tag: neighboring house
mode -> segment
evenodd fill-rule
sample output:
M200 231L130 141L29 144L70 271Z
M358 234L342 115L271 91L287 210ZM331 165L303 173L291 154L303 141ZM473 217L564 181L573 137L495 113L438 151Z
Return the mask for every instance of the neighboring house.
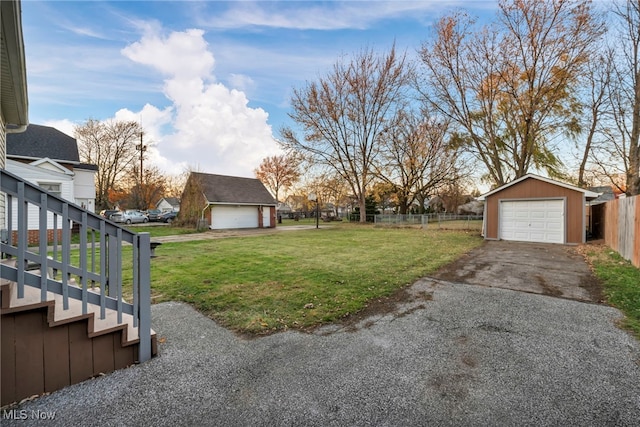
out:
M304 218L308 214L310 207L313 203L310 203L307 196L299 195L289 195L285 201L286 205L290 207L291 211L291 216L300 218Z
M178 212L180 209L180 200L175 197L166 197L158 201L156 205L156 209L160 209L163 212Z
M614 200L620 196L615 191L611 186L598 186L596 187L590 187L589 190L599 194L598 197L588 202L587 211L588 237L592 239L599 239L604 238L605 232L604 209L606 202Z
M285 203L283 202L278 202L277 205L277 215L279 219L285 218L289 219L293 218L293 212L291 207Z
M201 221L205 221L207 226L212 229L267 228L276 227L276 201L260 180L253 178L248 178L192 172L187 181L181 200L181 212L197 212Z
M473 200L457 207L457 214L462 215L475 215L479 216L483 214L484 210L484 202L477 200Z
M532 174L528 174L478 197L485 202L483 222L484 238L491 240L513 240L518 241L569 244L585 243L586 238L586 203L598 197L598 193Z
M95 176L98 166L80 163L77 143L75 139L51 127L31 124L23 133L7 135L7 159L6 170L30 182L91 212L95 212ZM30 209L28 225L29 230L38 230L37 209ZM53 219L50 215L48 229L53 229ZM14 212L18 209L14 206Z

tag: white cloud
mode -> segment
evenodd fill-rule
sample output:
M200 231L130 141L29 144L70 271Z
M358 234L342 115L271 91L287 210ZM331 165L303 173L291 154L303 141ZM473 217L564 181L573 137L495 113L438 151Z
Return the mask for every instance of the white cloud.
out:
M251 77L241 74L232 73L229 77L229 84L234 88L241 91L245 92L249 91L255 87L255 81Z
M193 29L162 36L156 27L149 27L142 39L122 49L123 55L135 62L149 66L165 75L163 93L172 102L172 107L164 110L148 105L142 112L143 126L154 142L150 155L152 160L169 173L176 174L183 172L187 167L195 167L204 172L250 177L263 158L279 151L270 127L267 123L268 114L260 108L250 108L245 93L236 89L231 89L216 81L213 71L215 62L213 54L203 36L203 31ZM122 117L138 114L127 110L119 112ZM171 130L167 131L168 124Z
M46 121L41 125L52 127L70 136L75 138L74 131L76 124L71 121L67 119L62 120L52 120Z
M432 13L444 6L453 7L458 6L464 2L453 0L444 2L440 0L430 1L347 1L325 2L321 4L306 2L283 2L282 9L270 2L257 2L253 1L233 2L231 7L221 14L217 10L215 15L207 17L199 17L199 23L216 28L235 28L258 27L283 28L305 30L365 29L382 20L402 16L411 16L415 18Z

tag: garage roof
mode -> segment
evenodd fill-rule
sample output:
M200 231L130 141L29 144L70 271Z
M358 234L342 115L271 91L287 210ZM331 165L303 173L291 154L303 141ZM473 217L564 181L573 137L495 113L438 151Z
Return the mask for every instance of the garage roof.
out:
M258 179L192 172L192 177L198 180L206 199L208 203L243 204L276 205L276 201L266 188L262 182Z
M589 200L597 198L600 194L589 190L578 187L572 185L533 174L527 174L509 183L505 184L478 197L478 200L483 200L487 197L503 190L527 179L534 179L555 185L572 190L583 193L588 201Z

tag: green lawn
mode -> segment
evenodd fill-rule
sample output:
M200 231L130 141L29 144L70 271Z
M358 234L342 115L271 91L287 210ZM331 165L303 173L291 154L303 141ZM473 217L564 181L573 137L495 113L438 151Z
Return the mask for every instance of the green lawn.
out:
M618 253L603 245L586 245L584 252L596 275L603 282L604 293L608 303L622 311L626 317L623 321L623 326L630 330L640 339L640 269L636 268L628 261L622 258Z
M199 231L194 228L175 227L161 223L152 223L151 225L147 225L143 226L139 225L126 225L125 228L133 232L139 233L146 232L150 233L151 238L156 237L184 234L189 234L198 233Z
M242 332L265 333L288 328L304 328L336 320L365 308L369 300L387 295L450 262L483 242L476 232L424 230L417 228L394 229L352 224L341 224L340 226L314 230L289 231L268 235L176 243L165 243L157 251L158 257L152 260L152 294L155 302L176 300L189 303L227 327Z

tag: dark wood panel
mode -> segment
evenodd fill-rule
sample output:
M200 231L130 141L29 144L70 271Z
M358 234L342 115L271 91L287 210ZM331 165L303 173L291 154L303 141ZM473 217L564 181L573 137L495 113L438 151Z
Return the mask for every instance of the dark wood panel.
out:
M94 376L104 372L104 374L114 371L113 334L108 334L106 335L97 336L92 339L93 343L93 372Z
M14 329L15 321L15 316L12 314L1 316L0 325L0 405L11 403L17 400L15 392L16 381L15 370L15 333Z
M62 388L70 384L70 355L68 325L62 325L55 327L50 327L44 336L44 351L46 356L44 360L44 383L46 392L51 392Z
M112 334L113 338L113 343L114 365L115 369L118 369L130 366L130 365L134 364L136 357L134 351L137 352L137 345L132 345L123 347L121 343L121 334L119 333Z
M82 321L75 322L68 324L69 344L70 372L70 380L72 384L80 382L93 377L93 347L91 341L88 337L87 328L87 320Z
M19 398L42 394L44 390L43 339L43 332L48 326L46 319L46 308L31 311L19 313L15 315L15 335L20 338L16 340L15 351L16 365L16 395Z

